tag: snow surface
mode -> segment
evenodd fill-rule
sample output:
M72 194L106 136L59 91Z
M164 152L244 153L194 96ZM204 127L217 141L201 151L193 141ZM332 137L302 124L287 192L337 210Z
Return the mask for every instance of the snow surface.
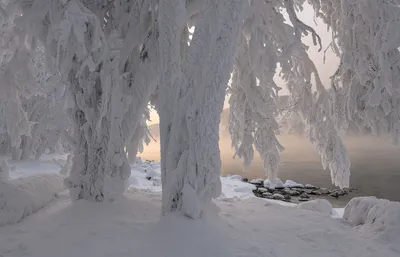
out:
M0 226L17 223L25 217L39 210L53 200L57 193L64 189L62 176L55 174L43 174L41 175L37 175L6 181L0 181Z
M335 219L342 219L344 214L344 208L333 208L332 211L331 217Z
M218 198L220 199L231 198L244 199L254 197L253 190L255 190L257 186L251 185L253 184L243 182L235 177L229 176L227 177L221 177L222 188L222 192L220 197Z
M313 211L325 214L331 215L332 213L332 205L325 199L317 199L315 200L314 200L298 204L298 207L302 209Z
M353 229L352 225L319 213L322 204L315 202L299 205L254 197L252 191L255 186L242 182L237 176L221 177L223 195L214 201L215 212L206 215L203 219L193 220L173 214L160 218L161 206L160 185L155 183L159 178L159 163L143 162L132 167L132 174L137 177L124 197L113 202L95 203L81 200L72 204L66 191L62 193L46 207L31 215L18 224L0 227L0 256L9 257L63 257L80 256L91 257L128 256L153 257L157 256L174 257L192 256L244 257L269 256L274 257L297 256L321 257L356 256L371 257L382 256L389 257L400 256L390 237L378 236L381 231L373 230L381 227L374 227ZM370 211L386 230L386 235L394 235L398 230L398 205L395 203L384 208ZM42 177L58 175L30 175L40 172L32 169L22 181ZM46 197L47 193L31 186L30 191L36 194L38 200ZM333 209L332 214L337 216L340 209ZM53 173L57 173L60 169L54 169ZM16 170L21 170L16 164ZM35 180L35 185L41 181Z
M194 220L174 215L160 218L160 195L139 191L125 195L122 199L112 202L97 203L82 201L71 204L66 194L48 207L29 217L19 224L0 228L0 254L6 257L69 257L74 256L97 257L118 257L127 256L150 257L162 256L167 257L181 257L188 256L195 257L216 256L220 257L271 256L275 257L296 256L323 257L353 256L374 257L378 256L393 257L398 255L387 246L370 238L363 237L362 231L356 231L341 222L314 212L267 203L261 199L252 198L234 202L218 199L216 203L220 210L219 214L207 215L204 219Z

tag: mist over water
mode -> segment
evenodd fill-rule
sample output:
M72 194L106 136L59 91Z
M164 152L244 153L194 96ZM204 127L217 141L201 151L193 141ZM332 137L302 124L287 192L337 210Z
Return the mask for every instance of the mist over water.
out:
M337 200L331 198L329 199L335 206L343 206L351 198L355 196L375 196L381 198L385 198L394 201L400 201L400 146L394 146L385 138L379 138L368 136L348 136L343 138L351 160L351 172L350 187L358 189L355 193L342 197ZM281 154L281 162L278 176L282 181L290 179L303 184L311 184L322 187L331 188L333 187L330 176L330 170L323 170L320 158L313 145L307 141L305 137L290 135L283 135L278 138L285 149ZM220 142L222 165L222 175L235 174L239 174L250 179L255 178L266 178L259 156L255 153L255 157L252 164L245 172L242 167L242 162L239 158L233 159L234 151L231 147L231 141L229 135L222 132ZM160 161L160 150L158 137L156 137L157 142L153 141L145 148L143 153L138 155L143 158Z

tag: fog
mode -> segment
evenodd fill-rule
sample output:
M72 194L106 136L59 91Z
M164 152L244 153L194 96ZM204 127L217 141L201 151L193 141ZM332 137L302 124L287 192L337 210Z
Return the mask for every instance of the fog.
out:
M351 177L350 186L359 190L355 193L341 199L338 204L345 202L348 198L357 195L372 195L389 199L390 200L400 201L400 146L394 146L386 139L367 136L348 136L343 138L351 160ZM309 183L319 186L328 188L332 187L329 170L323 170L319 156L312 145L305 138L291 135L283 135L278 138L285 148L281 155L281 163L278 177L283 180L290 179L303 184ZM256 154L252 165L244 172L239 158L233 159L234 151L231 147L231 142L228 135L222 133L220 143L222 166L222 175L239 174L245 177L252 178L265 177L259 156ZM160 154L159 141L157 133L152 133L157 141L152 141L139 156L143 158L158 161L160 160Z

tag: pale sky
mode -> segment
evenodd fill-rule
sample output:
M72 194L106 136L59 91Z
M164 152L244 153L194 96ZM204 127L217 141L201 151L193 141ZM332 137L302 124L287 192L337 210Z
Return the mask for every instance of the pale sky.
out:
M331 32L328 32L326 26L322 20L316 20L317 24L315 24L314 17L314 12L311 6L307 5L304 6L304 11L298 14L300 19L306 24L313 27L320 36L322 40L323 47L321 52L318 52L319 47L313 45L311 36L306 37L303 42L309 46L310 46L308 52L311 58L314 62L319 72L319 74L323 83L326 87L330 87L330 76L332 76L336 70L338 66L339 62L337 57L333 54L331 50L327 50L325 65L323 61L323 52L331 41ZM149 126L151 124L159 123L159 119L158 115L156 111L152 110L150 114L151 119L152 120L148 122ZM229 108L228 101L226 97L224 108ZM285 94L285 88L280 92ZM276 81L278 84L279 86L279 81Z

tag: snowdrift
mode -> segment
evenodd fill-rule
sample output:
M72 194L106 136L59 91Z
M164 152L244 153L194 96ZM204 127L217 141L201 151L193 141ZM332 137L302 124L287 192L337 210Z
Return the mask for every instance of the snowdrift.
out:
M389 243L394 250L400 252L400 202L394 202L384 199L379 199L375 197L355 197L346 205L344 213L343 219L348 221L351 225L356 226L365 233Z
M61 176L57 174L43 174L41 175L37 175L6 181L0 181L0 226L17 223L27 216L37 211L42 208L52 200L59 191L63 190L63 180Z

